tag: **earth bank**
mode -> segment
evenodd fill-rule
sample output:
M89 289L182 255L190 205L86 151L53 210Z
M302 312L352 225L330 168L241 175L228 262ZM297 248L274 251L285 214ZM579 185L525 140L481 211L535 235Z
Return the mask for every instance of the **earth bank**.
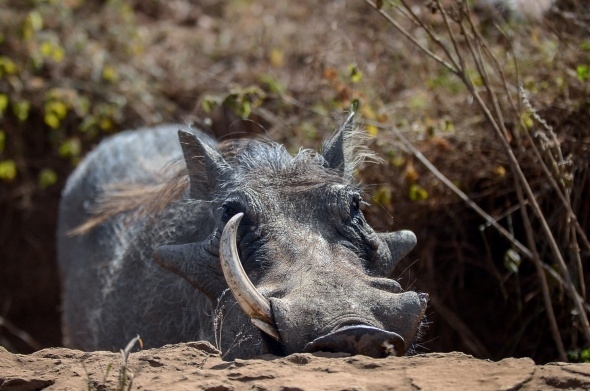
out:
M509 358L496 362L478 359L460 352L423 354L406 357L391 357L384 359L324 353L306 354L294 354L286 357L266 356L251 360L223 361L218 351L206 342L192 342L130 353L127 362L126 390L132 380L130 389L137 390L275 390L504 390L590 389L590 364L551 363L537 366L530 358ZM0 391L57 390L87 389L92 390L115 390L121 386L121 354L109 352L86 352L61 348L49 348L27 355L13 354L0 349Z

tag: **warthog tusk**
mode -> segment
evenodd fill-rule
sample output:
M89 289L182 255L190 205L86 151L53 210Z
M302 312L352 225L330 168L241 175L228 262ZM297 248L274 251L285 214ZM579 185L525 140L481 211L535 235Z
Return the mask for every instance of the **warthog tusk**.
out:
M259 293L248 277L243 268L239 256L236 243L237 237L237 231L240 221L243 217L243 213L238 213L228 221L223 231L220 242L220 260L225 279L235 299L242 309L250 318L252 323L264 332L278 341L280 337L276 328L269 301Z

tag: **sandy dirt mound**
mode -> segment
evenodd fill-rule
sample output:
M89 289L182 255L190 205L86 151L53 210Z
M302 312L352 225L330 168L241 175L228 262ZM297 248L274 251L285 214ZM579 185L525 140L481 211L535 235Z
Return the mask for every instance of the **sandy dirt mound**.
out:
M251 360L223 361L216 349L206 342L193 342L130 353L127 365L133 379L132 390L241 390L392 390L530 390L553 389L590 389L590 365L557 363L538 366L529 358L511 358L496 362L476 359L462 353L433 353L400 358L374 359L362 356L348 356L340 354L296 354L286 357L266 356ZM121 354L109 352L85 352L60 348L50 348L28 355L14 354L0 350L0 390L75 390L118 390L121 359Z

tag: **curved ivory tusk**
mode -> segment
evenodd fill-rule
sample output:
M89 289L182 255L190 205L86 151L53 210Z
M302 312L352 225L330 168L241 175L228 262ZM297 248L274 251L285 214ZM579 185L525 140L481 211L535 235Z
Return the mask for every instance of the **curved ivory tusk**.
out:
M220 242L220 260L225 279L235 299L245 313L251 320L253 324L276 340L280 340L280 337L274 325L274 319L271 309L270 302L257 291L245 272L240 261L236 245L237 231L243 213L238 213L228 221L223 231Z

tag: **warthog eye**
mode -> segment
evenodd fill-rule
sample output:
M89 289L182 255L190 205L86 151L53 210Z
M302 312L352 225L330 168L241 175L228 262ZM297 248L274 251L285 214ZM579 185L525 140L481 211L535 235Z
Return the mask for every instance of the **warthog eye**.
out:
M351 201L351 207L350 205L351 211L351 213L354 214L358 213L360 209L361 200L359 195L358 194L354 194Z
M222 206L223 211L222 220L226 222L230 219L236 214L240 212L240 207L232 203L227 203Z

